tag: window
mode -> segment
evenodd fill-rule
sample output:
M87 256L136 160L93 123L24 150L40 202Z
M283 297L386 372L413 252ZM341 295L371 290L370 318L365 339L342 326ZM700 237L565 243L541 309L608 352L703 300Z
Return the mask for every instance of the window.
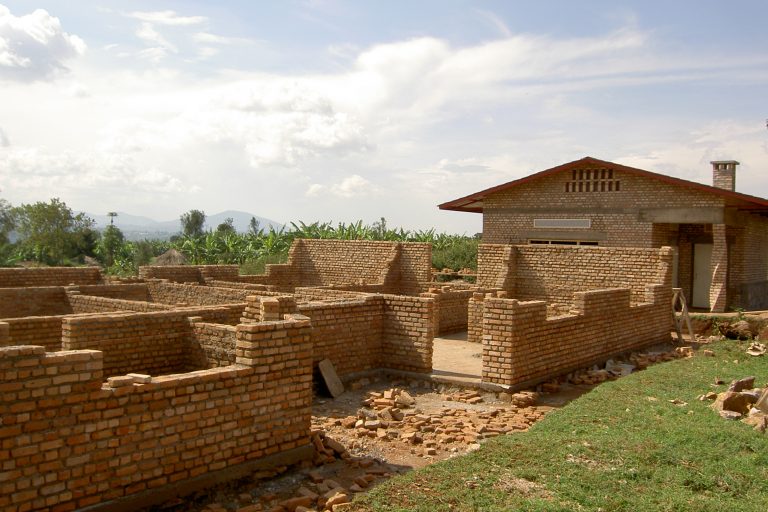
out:
M533 239L528 241L530 245L566 245L575 246L597 246L599 245L597 241L571 240L543 240Z
M537 228L573 229L587 229L591 228L591 219L534 219L534 227Z
M571 172L570 180L565 183L565 192L569 193L574 192L616 192L620 191L620 181L614 178L614 171L611 169L576 169Z

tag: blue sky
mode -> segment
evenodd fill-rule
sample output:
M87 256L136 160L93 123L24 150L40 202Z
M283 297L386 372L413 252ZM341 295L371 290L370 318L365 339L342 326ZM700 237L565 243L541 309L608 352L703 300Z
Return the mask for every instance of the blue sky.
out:
M768 1L722 2L718 1L378 2L315 0L287 2L221 1L0 1L0 196L15 204L59 197L74 209L100 213L117 210L168 220L194 207L213 213L234 208L281 221L373 221L386 216L390 225L472 233L480 230L480 215L437 211L436 204L587 155L710 184L710 159L741 160L736 190L768 197L768 133L766 129L768 81Z

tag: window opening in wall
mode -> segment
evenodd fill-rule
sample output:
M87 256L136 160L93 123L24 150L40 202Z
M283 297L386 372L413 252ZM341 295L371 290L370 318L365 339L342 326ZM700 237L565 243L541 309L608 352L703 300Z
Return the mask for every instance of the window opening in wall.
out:
M590 246L597 246L600 244L596 241L570 240L546 240L532 239L528 241L530 245L567 245Z
M581 169L579 170L572 170L571 179L565 183L565 192L616 192L620 191L620 181L614 178L614 172L610 169Z

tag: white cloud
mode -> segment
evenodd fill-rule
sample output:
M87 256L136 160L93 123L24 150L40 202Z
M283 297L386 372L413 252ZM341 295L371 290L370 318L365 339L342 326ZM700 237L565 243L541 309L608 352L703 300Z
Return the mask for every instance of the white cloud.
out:
M102 194L122 194L127 190L147 194L179 191L183 188L180 180L154 167L145 167L130 155L115 153L75 151L49 152L39 149L16 148L0 152L0 181L19 198L28 195L39 197L47 194L53 197L79 191Z
M4 129L0 128L0 148L6 148L10 146L10 141L7 135L3 130Z
M206 32L197 32L192 37L195 42L206 44L219 44L223 45L246 44L254 43L254 40L247 38L231 37L214 34Z
M46 10L38 9L28 15L18 16L13 15L8 8L0 4L0 79L19 81L28 81L47 80L66 70L65 62L84 53L86 49L86 43L77 36L64 32L58 18L51 16Z
M163 11L136 11L125 14L125 16L145 22L174 26L187 26L200 24L206 22L207 18L203 16L181 16L172 10L165 10Z
M326 186L318 184L311 184L305 193L306 197L321 197L329 195L344 198L363 197L376 192L376 187L368 180L359 175L355 174L343 179L341 182Z

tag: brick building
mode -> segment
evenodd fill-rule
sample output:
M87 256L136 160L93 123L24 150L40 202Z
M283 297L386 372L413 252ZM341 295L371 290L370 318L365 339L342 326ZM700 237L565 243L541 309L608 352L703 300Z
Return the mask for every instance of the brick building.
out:
M483 213L483 242L497 244L542 244L653 248L670 246L674 249L673 270L673 285L681 287L693 307L721 311L731 308L760 309L768 308L768 200L735 192L736 161L713 161L713 186L702 184L588 157L438 205L439 209Z

